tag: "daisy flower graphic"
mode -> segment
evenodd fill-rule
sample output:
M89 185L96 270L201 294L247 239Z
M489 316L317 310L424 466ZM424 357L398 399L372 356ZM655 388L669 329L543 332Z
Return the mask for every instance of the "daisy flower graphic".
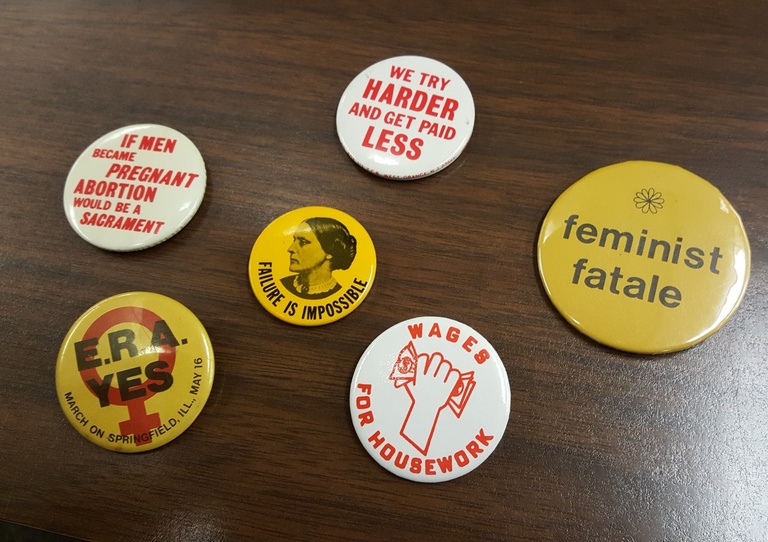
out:
M665 201L662 197L661 193L656 191L652 188L644 189L636 193L634 201L636 208L641 209L643 213L650 213L655 214L662 208Z

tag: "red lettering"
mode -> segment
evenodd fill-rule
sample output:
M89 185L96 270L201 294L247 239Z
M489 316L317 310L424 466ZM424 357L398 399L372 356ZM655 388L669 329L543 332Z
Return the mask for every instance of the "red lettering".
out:
M394 93L395 85L394 83L390 83L385 87L384 91L377 101L384 102L391 105Z
M452 470L452 462L453 456L444 456L446 457L437 458L437 463L439 468L442 473L451 472Z
M469 443L468 443L466 447L467 451L471 454L473 458L477 458L482 452L482 450L478 444L478 443L473 440Z
M487 435L485 434L483 429L481 428L479 432L475 437L475 439L481 443L482 445L487 447L490 442L494 437L491 435Z
M131 169L130 165L125 164L120 167L117 176L120 179L125 179Z
M428 101L428 95L422 91L418 90L414 93L413 100L409 107L409 109L416 112L420 112L424 108Z
M478 341L473 336L469 336L462 345L462 348L467 352L471 352L472 348Z
M393 130L383 129L380 134L377 142L374 149L385 152L389 149L384 145L390 143L390 137L394 134Z
M463 467L467 465L469 463L469 459L466 453L462 450L460 450L454 454L454 457L456 461L456 463L459 467Z
M186 182L185 188L189 188L189 187L192 183L199 175L195 173L189 173L188 175L187 184Z
M412 76L414 73L414 69L407 69L393 65L390 70L390 77L403 80L409 82L411 81Z
M400 133L395 136L394 141L394 145L390 149L391 154L395 156L399 156L403 154L406 149L405 144L408 140L408 136L404 133Z
M173 153L175 149L176 140L167 138L151 136L143 136L140 142L139 149L142 150L147 150L155 152L162 152Z
M398 107L406 108L409 100L413 93L413 92L410 88L403 86L398 92L397 96L394 101L393 106Z
M400 469L406 469L408 461L410 456L408 454L404 454L398 450L394 463L395 466Z
M136 179L139 174L139 172L147 168L141 168L143 167L137 165L132 168L129 175L128 174L127 180L136 180Z
M475 360L478 364L482 364L489 359L490 359L490 355L488 351L484 349L473 356Z
M410 145L411 150L406 153L406 157L411 160L416 160L420 157L421 153L421 148L425 142L419 138L415 138L411 140Z
M394 456L395 450L394 446L388 443L386 443L379 452L382 458L386 460L390 460Z
M368 128L362 143L362 146L368 148L373 148L373 144L371 142L371 137L375 128L372 124Z
M450 121L454 121L454 114L459 107L459 103L457 100L450 98L446 98L443 108L440 114L440 119L446 119Z
M363 426L374 422L374 416L372 412L373 411L367 411L358 415L358 419L360 420L360 426L363 427Z
M121 166L121 165L117 163L113 163L109 168L106 174L106 177L110 177L113 173L117 173Z
M368 99L375 100L377 96L382 83L382 81L371 78L368 82L362 96L364 99Z
M408 327L409 332L413 340L414 339L421 338L423 331L423 326L422 322L417 324L409 324Z
M443 97L436 94L433 94L430 98L428 105L426 109L425 114L432 116L438 116L437 110L441 101L443 100Z
M117 150L109 149L94 149L92 156L98 158L103 158L115 160L129 161L133 161L135 157L135 152Z
M380 445L384 443L385 441L384 437L382 436L381 435L379 430L375 430L377 431L371 435L367 440L372 443L374 448L377 449Z
M370 395L372 388L373 387L369 384L358 384L358 389L359 389L364 393ZM270 265L271 267L271 261L270 263L269 261Z

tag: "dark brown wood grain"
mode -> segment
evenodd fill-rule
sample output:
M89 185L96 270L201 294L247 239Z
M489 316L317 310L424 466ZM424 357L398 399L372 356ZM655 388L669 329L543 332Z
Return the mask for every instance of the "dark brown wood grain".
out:
M574 540L765 540L768 535L768 159L768 4L761 2L578 2L290 2L205 1L113 2L10 0L0 4L0 345L0 520L91 540ZM752 247L751 281L741 307L724 329L690 350L663 356L634 356L600 346L567 325L549 302L537 276L535 250L539 226L553 200L569 185L596 168L634 158L677 164L716 184L742 216ZM444 484L418 484L395 477L378 466L360 446L349 415L348 396L353 369L367 345L387 327L411 317L431 314L459 319L485 335L503 359L512 389L511 415L504 438L492 456L471 474ZM135 289L163 293L190 307L205 325L214 345L217 372L210 400L192 427L171 443L151 452L126 455L106 451L80 437L67 422L55 396L54 369L60 341L81 313L102 298ZM170 125L194 141L206 161L209 184L201 209L188 226L166 243L134 254L109 253L87 244L70 229L62 209L62 190L69 168L85 146L116 127L145 122ZM413 53L441 60L461 74L473 93L478 118L466 152L449 168L424 180L396 183L367 174L346 157L335 133L335 108L345 87L361 70L381 59ZM279 322L260 307L250 290L246 269L250 248L267 223L289 210L308 205L334 206L358 218L374 239L379 263L374 289L359 310L331 325L304 329Z

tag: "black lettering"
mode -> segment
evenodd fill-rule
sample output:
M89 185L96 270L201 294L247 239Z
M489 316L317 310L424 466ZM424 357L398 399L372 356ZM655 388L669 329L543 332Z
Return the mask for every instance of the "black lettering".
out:
M682 295L679 289L672 286L666 286L661 289L658 297L661 304L669 308L674 308L680 305L682 299Z
M661 240L651 239L650 245L648 253L648 257L652 259L655 258L656 250L659 246L663 249L661 260L667 262L669 258L669 254L671 248L668 242Z
M633 244L633 236L628 232L619 232L618 230L607 228L603 228L599 244L600 247L605 247L610 234L614 237L611 246L612 250L618 250L620 239L625 237L625 245L624 252L630 252Z
M130 329L123 329L108 334L111 357L113 362L122 360L121 351L127 349L129 357L134 357L138 355L138 348L134 345L135 333Z
M179 343L172 332L170 328L164 320L158 320L154 325L151 343L152 347L159 347L165 344L175 348Z
M96 354L96 347L98 343L98 338L90 338L79 341L74 344L75 354L77 362L78 371L83 371L101 366L102 360L93 356Z
M719 247L713 247L713 249L710 253L711 258L710 269L711 273L715 274L719 274L717 267L718 260L722 258Z
M168 368L168 364L164 361L158 360L147 365L145 369L145 374L148 380L157 381L161 383L148 383L147 388L151 391L157 393L164 391L170 388L173 382L173 377L171 373L161 370Z
M90 379L85 382L98 397L101 407L107 407L110 403L108 396L113 374L106 374L104 377L100 385L96 379Z
M579 225L576 231L576 236L579 241L585 244L589 244L595 241L597 237L597 229L594 225L587 223Z
M133 368L124 370L117 373L118 386L122 400L125 402L146 395L146 390L141 385L141 378L131 378L141 375L141 368L137 367Z
M686 251L687 258L684 259L684 263L691 269L698 269L704 266L704 262L703 257L705 254L703 250L697 247L689 247Z

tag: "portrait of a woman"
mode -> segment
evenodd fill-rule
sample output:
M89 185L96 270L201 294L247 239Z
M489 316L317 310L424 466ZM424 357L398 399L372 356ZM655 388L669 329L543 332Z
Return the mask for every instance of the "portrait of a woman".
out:
M355 258L357 249L355 237L351 235L346 226L335 219L324 217L308 218L298 226L293 235L293 241L288 248L289 258L289 269L293 274L281 279L281 283L288 291L301 298L308 299L323 299L340 290L341 286L332 275L336 269L345 270L349 268Z

